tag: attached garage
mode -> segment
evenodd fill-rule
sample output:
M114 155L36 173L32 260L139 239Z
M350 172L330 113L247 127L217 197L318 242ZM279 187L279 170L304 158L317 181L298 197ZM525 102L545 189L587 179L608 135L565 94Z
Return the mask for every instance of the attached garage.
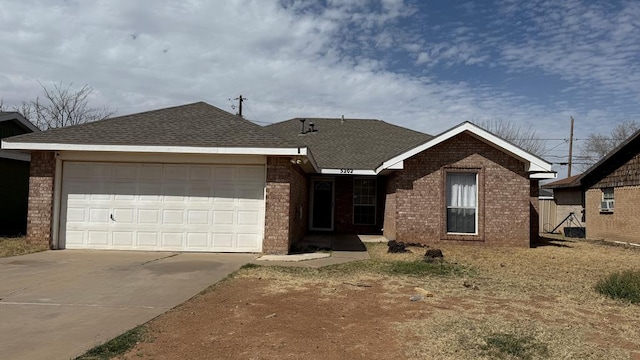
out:
M264 225L265 165L226 165L135 163L81 162L65 161L63 165L59 247L72 249L155 250L225 252L261 252Z
M287 253L292 242L304 232L305 224L289 222L305 212L306 181L301 171L319 171L308 148L283 139L252 122L205 103L190 104L126 115L88 123L2 139L1 148L31 152L27 225L27 242L48 244L51 249L85 249L167 251ZM290 187L292 178L297 180L296 186Z

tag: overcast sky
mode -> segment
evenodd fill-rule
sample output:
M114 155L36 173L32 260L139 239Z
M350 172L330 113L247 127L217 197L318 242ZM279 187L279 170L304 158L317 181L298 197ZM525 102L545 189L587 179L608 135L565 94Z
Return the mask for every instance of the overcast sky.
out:
M59 82L93 86L92 105L113 108L121 115L201 100L234 113L232 99L241 94L246 97L244 116L261 124L297 117L348 117L375 118L435 135L463 121L505 120L536 128L544 139L568 139L570 115L576 119L576 138L583 139L591 132L608 133L617 123L639 119L640 109L640 1L508 0L504 1L337 0L315 1L279 0L153 1L3 0L0 9L0 45L3 51L0 69L0 96L8 107L41 94L39 81L45 85ZM545 158L552 162L566 161L568 145L562 140L550 140Z

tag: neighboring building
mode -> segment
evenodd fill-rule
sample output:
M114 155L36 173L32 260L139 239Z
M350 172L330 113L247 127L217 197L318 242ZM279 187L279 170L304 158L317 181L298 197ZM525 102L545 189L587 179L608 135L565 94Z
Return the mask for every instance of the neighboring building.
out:
M584 194L581 186L578 180L581 174L573 176L542 185L542 189L553 190L553 201L555 205L555 214L548 219L554 221L543 225L542 231L549 232L557 227L556 232L565 233L565 227L586 227L586 218L584 212ZM573 213L576 218L568 219L568 216Z
M27 216L27 206L29 183L29 165L30 157L28 153L5 150L0 150L0 236L14 236L26 234ZM40 131L34 125L17 112L0 112L0 139L22 134Z
M587 233L588 238L613 240L629 242L640 242L640 218L638 214L640 199L640 132L639 130L582 174L578 180L585 191L585 206L586 218L588 222Z
M428 243L450 242L498 245L528 246L538 235L538 180L555 176L549 163L470 123L463 123L435 137L376 120L348 119L295 119L263 127L204 103L187 105L119 117L82 125L15 137L2 141L3 148L29 150L32 157L28 239L35 242L47 242L54 248L287 253L308 231L330 231L346 233L383 233L387 238L401 241Z

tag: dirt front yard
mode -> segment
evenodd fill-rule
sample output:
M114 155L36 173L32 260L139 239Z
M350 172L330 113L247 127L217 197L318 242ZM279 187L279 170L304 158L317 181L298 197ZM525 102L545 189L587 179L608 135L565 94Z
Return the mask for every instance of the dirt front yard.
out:
M640 269L640 250L581 242L561 241L533 249L488 248L469 246L445 246L441 248L449 265L434 270L402 265L421 258L424 249L412 248L414 254L386 254L386 244L375 244L368 247L372 259L318 270L266 267L251 267L243 269L232 279L223 282L146 325L147 337L123 357L127 359L409 359L547 358L552 359L640 359L640 306L608 299L594 291L594 283L614 270ZM419 293L417 287L430 291L434 296L411 302L410 297Z

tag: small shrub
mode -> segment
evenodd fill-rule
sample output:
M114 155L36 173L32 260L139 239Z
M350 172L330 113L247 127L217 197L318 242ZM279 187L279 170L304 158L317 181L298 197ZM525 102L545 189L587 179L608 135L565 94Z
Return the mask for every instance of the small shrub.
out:
M596 284L595 289L600 293L611 298L621 300L627 301L631 303L638 304L640 303L640 270L625 270L627 271L616 272L601 280Z
M548 357L548 348L546 345L535 342L533 336L522 336L506 333L494 333L485 338L486 344L481 347L491 358L504 358L505 356L509 356L526 360L544 357Z

